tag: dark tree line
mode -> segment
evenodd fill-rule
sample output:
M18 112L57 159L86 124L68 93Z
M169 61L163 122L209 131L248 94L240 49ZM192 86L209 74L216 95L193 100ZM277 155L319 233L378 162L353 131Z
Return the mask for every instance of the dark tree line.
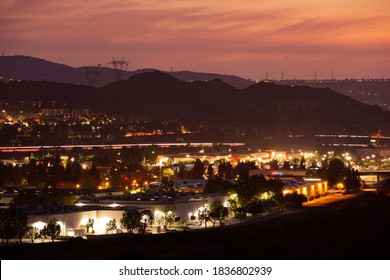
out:
M27 233L29 229L27 222L27 214L23 210L12 207L8 209L0 209L0 232L2 243L8 243L12 238L17 242L21 243L23 238Z

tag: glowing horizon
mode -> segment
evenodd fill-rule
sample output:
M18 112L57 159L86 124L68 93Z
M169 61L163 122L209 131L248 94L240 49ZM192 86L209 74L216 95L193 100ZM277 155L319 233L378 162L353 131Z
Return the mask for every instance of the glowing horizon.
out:
M3 0L0 4L0 34L1 50L7 55L29 55L76 67L90 65L105 64L114 57L119 58L124 57L130 61L129 70L152 67L162 70L186 70L238 75L246 78L264 79L267 71L269 79L279 79L283 70L285 78L313 78L316 70L318 79L330 78L333 68L335 78L390 77L390 2L383 0L363 1L359 0L329 1L322 3L309 3L303 0L294 1L278 0L272 2L259 0L235 1L178 1L135 0L121 1L81 1L37 0L32 2L25 0Z

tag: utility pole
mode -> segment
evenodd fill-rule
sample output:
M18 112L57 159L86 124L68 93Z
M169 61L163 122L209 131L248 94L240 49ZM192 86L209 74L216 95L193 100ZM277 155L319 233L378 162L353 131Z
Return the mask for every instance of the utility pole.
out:
M99 74L100 76L99 70L98 72L98 67L100 67L101 65L99 64L97 68L96 66L95 69L91 69L90 67L86 67L85 70L84 74L85 74L87 80L87 84L90 86L95 86L96 79Z

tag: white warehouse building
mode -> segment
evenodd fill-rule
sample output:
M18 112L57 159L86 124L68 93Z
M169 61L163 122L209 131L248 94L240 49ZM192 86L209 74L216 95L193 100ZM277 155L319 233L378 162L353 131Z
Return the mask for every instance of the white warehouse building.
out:
M205 207L209 207L213 202L218 200L223 204L227 204L228 196L214 195L190 197L168 198L161 201L132 201L111 199L100 202L90 202L78 203L73 209L65 211L57 211L49 212L44 214L40 213L32 214L28 216L28 225L42 229L48 222L54 218L58 219L58 223L61 227L61 231L60 235L66 236L83 235L87 233L86 225L89 219L94 219L93 229L95 234L107 234L106 225L110 220L115 219L119 229L120 227L120 220L126 208L133 208L141 210L151 210L154 215L156 222L156 217L164 216L165 209L169 205L176 205L176 217L184 220L186 224L191 223L198 220L198 216L199 210ZM158 225L154 223L153 227L157 228ZM152 232L156 232L155 228Z

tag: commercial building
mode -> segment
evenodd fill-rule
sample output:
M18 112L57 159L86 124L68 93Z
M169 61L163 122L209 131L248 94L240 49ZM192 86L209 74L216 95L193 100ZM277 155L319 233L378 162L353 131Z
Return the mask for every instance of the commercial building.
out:
M154 233L159 233L163 227L163 222L167 206L173 204L176 208L176 220L182 219L186 225L199 221L198 213L203 209L208 207L215 201L219 200L225 205L229 197L217 194L204 196L192 195L184 195L177 197L166 197L152 198L148 200L129 200L126 196L103 199L92 201L83 201L72 207L52 209L51 210L37 211L28 215L28 222L29 226L34 226L41 229L53 219L57 219L61 227L61 235L67 236L82 235L87 234L87 225L89 218L94 220L93 230L95 234L103 234L107 233L107 223L115 218L118 228L120 228L120 220L125 210L131 208L139 210L150 210L154 217L151 229Z

